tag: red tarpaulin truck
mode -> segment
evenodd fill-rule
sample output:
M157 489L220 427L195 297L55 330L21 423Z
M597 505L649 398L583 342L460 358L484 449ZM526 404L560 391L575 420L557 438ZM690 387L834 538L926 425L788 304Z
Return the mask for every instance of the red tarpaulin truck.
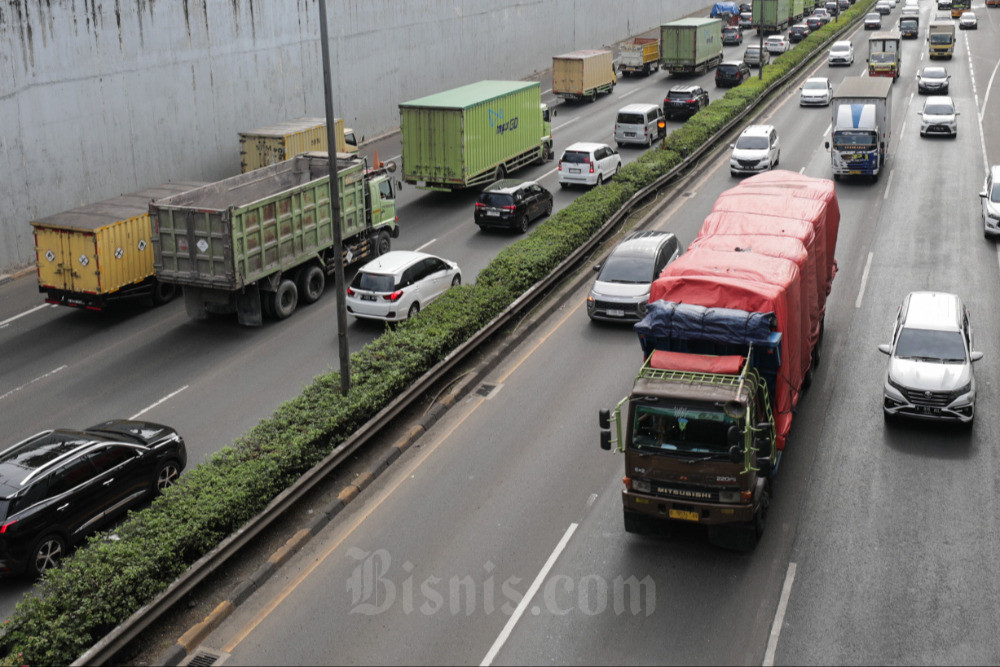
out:
M666 267L653 283L646 317L635 325L645 360L630 394L613 409L600 411L601 447L625 453L624 523L627 532L644 532L682 521L706 525L711 541L733 548L751 549L761 535L771 495L771 486L790 432L794 410L816 362L827 295L837 268L834 259L840 213L832 182L788 172L773 172L756 176L721 194L687 253Z

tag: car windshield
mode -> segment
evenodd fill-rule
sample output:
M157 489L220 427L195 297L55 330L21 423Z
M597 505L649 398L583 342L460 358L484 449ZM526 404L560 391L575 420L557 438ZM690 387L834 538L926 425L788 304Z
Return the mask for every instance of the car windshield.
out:
M933 67L927 67L922 71L921 75L923 78L936 79L942 79L947 76L945 68Z
M910 328L904 327L901 331L896 345L895 354L897 358L946 363L963 363L967 360L962 333L955 331L941 331Z
M376 292L392 292L394 288L394 280L393 275L369 273L361 270L354 278L351 284L352 288Z
M735 145L735 149L750 150L768 149L768 138L765 136L740 136Z
M880 15L876 13L874 13L866 15L866 21L880 21Z
M825 81L815 81L807 80L803 87L806 90L826 90L828 85Z
M951 115L955 112L952 106L945 104L927 104L924 108L923 114L928 115Z
M566 151L563 155L562 160L563 162L574 163L588 163L590 159L588 152L576 151Z
M688 404L656 405L636 403L633 416L631 445L635 450L671 453L714 455L728 455L729 445L727 436L730 426L741 426L737 420L726 415L720 404L692 403Z
M670 99L681 100L686 100L690 99L694 97L694 93L685 91L671 91L667 94Z
M1000 203L1000 182L995 182L992 187L989 198L991 202Z
M843 53L849 53L851 46L850 44L836 44L831 48L831 52L840 54Z
M876 138L874 133L870 131L860 131L842 130L834 132L834 145L839 149L851 149L864 150L873 148L876 144Z
M633 284L649 284L656 278L653 274L653 262L651 257L638 257L612 253L601 268L597 280L601 282Z

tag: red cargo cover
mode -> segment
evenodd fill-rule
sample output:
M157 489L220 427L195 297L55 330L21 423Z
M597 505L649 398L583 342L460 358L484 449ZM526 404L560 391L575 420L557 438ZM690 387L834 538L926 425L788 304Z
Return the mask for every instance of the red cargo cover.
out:
M774 312L778 323L777 330L783 332L787 330L788 314L787 293L780 287L771 284L721 276L691 276L671 275L671 269L678 261L670 263L651 287L650 301L661 299L669 301L712 307L740 309L749 312ZM798 366L786 362L790 359L791 347L788 336L783 335L781 345L782 361L777 378L774 400L774 414L777 432L777 447L782 450L792 421L792 410L797 402L802 379Z
M652 368L707 373L738 375L742 370L745 358L738 355L729 355L717 356L688 353L671 352L662 350L655 350L651 357L650 364Z
M804 349L812 350L818 338L820 319L818 288L815 276L815 265L814 258L810 257L803 242L797 238L768 235L732 234L720 234L696 238L689 247L689 251L698 248L720 251L737 252L783 258L795 263L800 273L801 291L801 330L809 335L809 346Z

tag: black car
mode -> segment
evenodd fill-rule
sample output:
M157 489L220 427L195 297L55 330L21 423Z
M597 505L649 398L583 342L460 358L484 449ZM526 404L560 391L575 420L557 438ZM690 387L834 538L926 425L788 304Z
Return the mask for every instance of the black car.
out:
M717 67L715 75L715 82L717 87L732 87L740 84L751 77L750 67L743 61L724 61Z
M145 421L111 420L83 430L56 429L44 431L0 452L0 572L7 574L27 573L32 576L57 565L70 547L147 497L158 495L175 481L187 463L184 440L170 427Z
M743 41L743 29L738 25L733 26L731 25L722 27L722 45L741 45Z
M800 42L808 36L811 31L808 25L804 23L800 23L792 26L789 30L788 36L789 42L794 43Z
M682 85L671 88L663 102L664 115L668 118L682 117L687 118L709 104L708 93L700 85Z
M516 230L522 233L526 232L530 221L543 216L548 216L553 210L553 197L551 193L536 182L514 179L503 179L488 186L479 196L475 205L474 216L475 223L482 229L489 227L499 227Z
M820 29L824 25L824 21L820 17L816 16L810 16L805 19L805 22L810 31L815 31Z

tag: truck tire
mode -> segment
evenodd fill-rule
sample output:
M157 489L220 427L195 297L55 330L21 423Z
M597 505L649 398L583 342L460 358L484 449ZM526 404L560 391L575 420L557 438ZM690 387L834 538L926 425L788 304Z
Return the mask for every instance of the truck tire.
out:
M271 312L276 319L281 320L290 316L295 310L298 304L298 291L294 281L287 279L283 279L274 293L266 296L271 298Z
M316 264L309 264L301 269L297 277L296 286L299 294L303 302L308 304L315 303L322 295L325 289L326 272Z
M154 307L163 305L174 299L177 294L177 286L173 284L161 282L154 278L152 286L151 295L152 304Z
M383 231L379 233L375 246L375 256L379 257L388 253L391 249L391 240L390 236L387 232Z
M506 170L503 164L498 165L495 171L494 178L497 181L504 179L506 176Z
M589 95L589 100L591 103L596 102L598 93L597 93L596 89Z

